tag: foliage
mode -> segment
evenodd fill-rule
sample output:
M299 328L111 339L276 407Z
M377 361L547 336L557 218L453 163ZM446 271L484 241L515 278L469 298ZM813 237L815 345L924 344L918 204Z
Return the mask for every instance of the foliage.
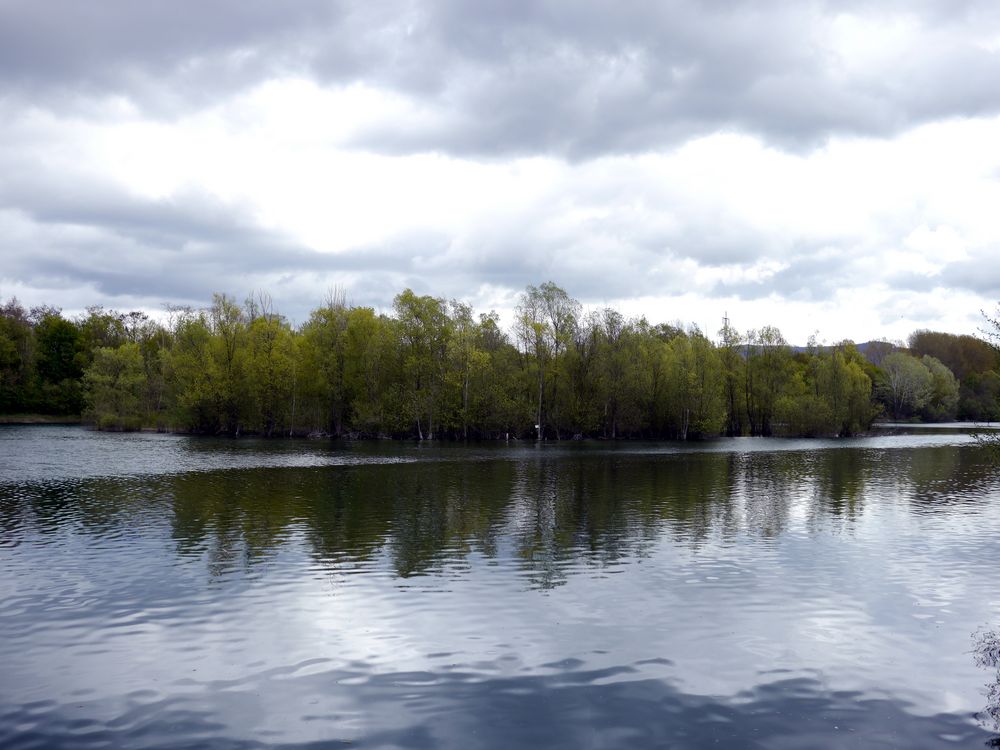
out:
M866 430L882 409L896 418L953 419L958 415L1000 415L1000 372L987 368L982 340L919 332L910 340L920 357L892 345L866 347L878 354L874 363L849 342L794 351L774 326L740 332L725 319L716 344L698 329L631 318L610 306L588 312L554 282L527 287L518 300L511 331L505 331L496 312L476 315L468 304L403 290L388 314L349 304L343 292L332 292L298 329L275 311L267 293L257 292L243 302L218 294L204 310L172 309L160 323L137 311L122 313L94 306L72 321L48 306L27 311L14 300L0 306L0 411L84 414L99 428L124 429L146 426L209 434L376 436L428 439L622 437L689 439L720 435L852 435ZM963 362L965 378L956 378L947 364Z
M83 377L87 408L85 414L101 429L139 429L144 421L143 399L146 383L146 376L139 344L128 342L115 348L99 347L92 352L92 360Z
M930 356L944 364L953 374L956 379L961 380L974 373L980 374L996 369L1000 363L996 349L984 340L968 335L959 335L921 330L912 334L909 339L909 348L912 354L919 357Z
M981 447L987 449L996 463L1000 463L1000 432L988 429L979 429L973 436ZM982 312L986 327L983 332L995 351L1000 351L1000 305L997 312L992 315ZM987 380L988 373L978 385L986 386L976 390L1000 390L1000 378ZM993 401L989 418L998 412L997 405Z
M903 352L894 352L884 357L881 369L885 375L884 381L881 385L883 397L889 408L892 418L899 419L913 416L927 405L932 394L933 382L932 374L925 364L916 358Z

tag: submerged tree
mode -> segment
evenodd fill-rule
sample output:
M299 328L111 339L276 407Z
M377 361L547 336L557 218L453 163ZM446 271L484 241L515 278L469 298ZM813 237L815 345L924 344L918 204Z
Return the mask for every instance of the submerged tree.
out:
M246 330L246 376L249 395L246 422L249 429L270 437L284 425L289 423L295 395L295 369L294 365L296 354L291 330L284 318L273 311L270 295L259 293L245 304L248 323Z
M766 326L758 331L751 330L747 334L744 345L745 357L745 402L750 434L756 436L770 436L773 432L773 422L777 405L789 378L790 349L780 331L774 326Z
M741 339L738 331L730 325L729 318L726 314L722 328L719 332L720 340L719 351L725 403L727 417L725 431L728 436L739 436L743 434L744 397L746 360L742 357L740 351Z
M435 419L440 416L445 401L446 373L451 323L447 313L447 305L443 300L429 296L418 296L408 289L394 299L394 309L399 325L404 382L404 390L411 417L415 423L419 439L424 439L423 425L427 426L426 437L433 440Z
M558 408L558 377L561 363L559 357L571 343L577 324L581 305L551 281L537 287L529 285L520 297L515 316L515 332L530 365L535 371L537 386L536 417L537 435L540 439L545 433L545 395L547 379L551 375L552 393L549 401L555 435L559 439Z
M980 429L972 434L979 445L989 450L995 462L1000 463L1000 433L992 430L987 430ZM986 337L995 351L1000 352L1000 304L997 310L993 315L988 315L985 311L981 312L987 326L981 331Z
M959 383L945 362L926 352L920 359L902 351L886 353L875 366L849 342L793 352L777 328L767 327L741 335L726 320L715 344L695 328L630 318L610 306L581 315L581 305L551 281L520 294L511 333L504 331L495 312L476 316L468 303L402 291L387 314L348 304L343 292L333 292L298 329L275 311L267 293L256 293L240 305L227 295L216 295L205 310L173 309L162 325L139 311L125 314L97 307L70 321L53 307L26 311L14 301L0 307L0 410L10 413L18 409L79 414L81 388L86 386L87 414L98 424L116 428L141 424L212 434L378 436L430 438L525 437L637 437L685 439L718 435L849 435L867 429L882 401L893 416L952 420L956 414L1000 414L1000 371L972 372ZM915 339L948 353L953 337L923 332ZM983 363L981 346L960 342L965 362Z
M1000 731L1000 632L980 629L973 636L973 659L977 667L991 670L994 678L987 684L986 693L987 704L978 717L985 726L994 731Z

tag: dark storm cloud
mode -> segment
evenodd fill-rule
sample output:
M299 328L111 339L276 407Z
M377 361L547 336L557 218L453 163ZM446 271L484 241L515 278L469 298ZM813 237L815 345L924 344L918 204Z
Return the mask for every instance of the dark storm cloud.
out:
M504 0L350 3L309 0L293 3L226 0L188 5L160 1L147 3L8 0L0 6L0 85L6 93L57 108L97 94L125 95L156 114L183 111L278 74L299 74L333 84L360 82L412 98L421 116L356 134L356 144L385 152L439 151L480 156L547 153L579 158L663 148L695 135L724 130L747 131L792 149L815 145L831 134L886 135L931 119L1000 112L1000 54L972 40L1000 31L1000 7L992 2L853 3L721 2L508 2ZM851 50L832 46L830 33L846 11L880 26L870 33L877 36L903 29L911 36L898 55L880 64L854 64Z

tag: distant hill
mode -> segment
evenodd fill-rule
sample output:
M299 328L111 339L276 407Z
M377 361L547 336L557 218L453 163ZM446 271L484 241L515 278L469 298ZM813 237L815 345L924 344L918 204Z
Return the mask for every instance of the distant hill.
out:
M890 342L884 341L868 341L855 345L858 351L874 364L878 365L884 356L894 351L904 349L904 348ZM805 346L791 346L793 353L804 353L809 351L809 347ZM835 348L836 345L825 345L818 348L822 351L827 352Z

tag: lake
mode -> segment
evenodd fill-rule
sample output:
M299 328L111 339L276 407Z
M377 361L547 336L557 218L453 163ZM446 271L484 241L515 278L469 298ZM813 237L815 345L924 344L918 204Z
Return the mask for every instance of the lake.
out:
M299 748L984 747L997 736L983 712L998 674L974 663L973 633L1000 626L1000 472L962 430L908 431L849 440L722 439L705 443L523 443L474 445L195 438L171 435L94 433L74 426L0 427L0 748Z

